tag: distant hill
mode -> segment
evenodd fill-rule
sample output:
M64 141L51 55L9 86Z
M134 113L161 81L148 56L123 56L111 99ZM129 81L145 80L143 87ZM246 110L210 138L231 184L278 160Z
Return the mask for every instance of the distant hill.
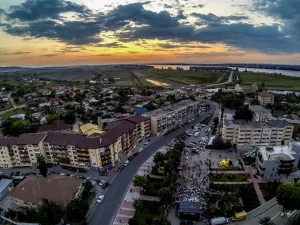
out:
M0 67L0 72L8 72L21 71L30 69L31 68L19 67Z

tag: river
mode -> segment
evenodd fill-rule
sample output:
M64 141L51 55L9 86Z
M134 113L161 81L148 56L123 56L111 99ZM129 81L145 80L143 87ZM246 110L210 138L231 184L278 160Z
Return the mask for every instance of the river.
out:
M241 72L246 70L250 72L250 71L253 72L269 74L271 75L275 73L278 74L280 74L288 76L300 77L300 71L281 70L268 69L250 68L238 68ZM194 66L196 67L198 65L150 65L157 69L162 69L162 68L166 69L170 67L175 70L176 70L177 67L179 67L185 70L189 70L190 66ZM201 66L200 64L199 66ZM230 68L232 68L231 66ZM233 69L235 69L234 67Z

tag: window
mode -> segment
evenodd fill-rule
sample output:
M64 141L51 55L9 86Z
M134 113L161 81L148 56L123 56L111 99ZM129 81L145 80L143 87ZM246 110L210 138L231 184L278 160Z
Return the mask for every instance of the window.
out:
M272 170L273 172L275 168L273 166Z

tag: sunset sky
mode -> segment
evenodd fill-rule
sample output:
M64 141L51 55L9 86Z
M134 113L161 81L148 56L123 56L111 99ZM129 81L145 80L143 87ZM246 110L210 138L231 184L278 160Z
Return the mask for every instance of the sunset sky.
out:
M296 64L300 64L300 0L294 0L146 0L140 1L130 0L0 0L0 66L44 66L71 65L168 62L203 63L244 62Z

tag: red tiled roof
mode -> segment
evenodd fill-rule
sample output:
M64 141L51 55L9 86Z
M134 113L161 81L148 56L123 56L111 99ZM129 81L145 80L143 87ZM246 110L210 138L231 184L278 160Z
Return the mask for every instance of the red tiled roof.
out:
M18 145L37 144L38 144L46 137L47 133L25 133L27 134L23 134L18 137L1 137L0 140L0 146Z
M259 96L264 97L271 97L274 95L266 91L262 91L264 92L260 92L259 95Z
M39 132L48 131L55 131L66 130L70 128L69 124L67 124L62 120L58 120L54 121L50 124L46 124L42 126L38 129Z
M72 178L65 176L50 174L46 178L41 176L31 175L28 176L11 191L10 194L12 197L20 199L26 202L30 202L36 204L45 199L52 201L58 204L66 204L73 196L77 191L83 180L76 178Z
M92 149L96 149L101 147L99 137L89 137L78 134L71 133L57 132L49 132L47 136L44 141L45 142L50 144L51 145L55 145L68 146L66 145L74 146L79 148Z

